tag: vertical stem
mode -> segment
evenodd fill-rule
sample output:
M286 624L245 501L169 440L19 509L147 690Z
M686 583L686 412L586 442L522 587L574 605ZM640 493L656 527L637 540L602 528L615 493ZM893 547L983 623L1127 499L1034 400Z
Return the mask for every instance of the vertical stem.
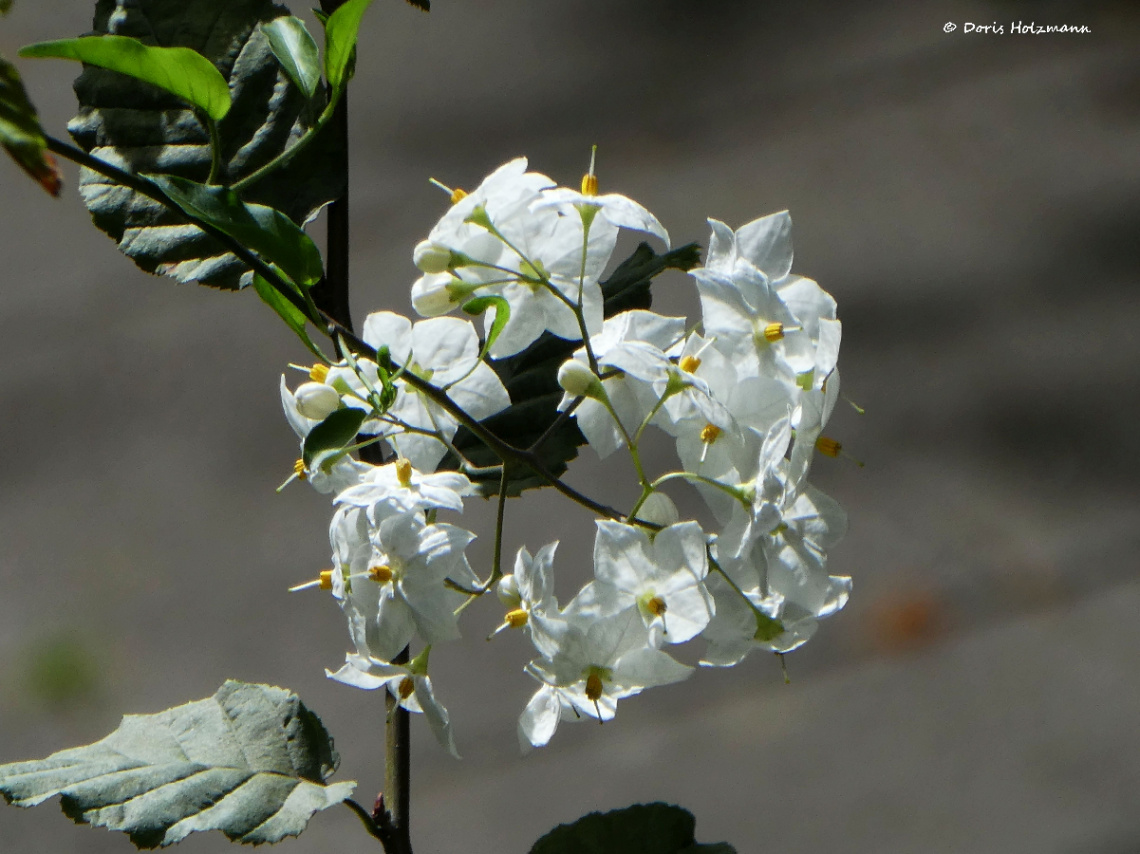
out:
M343 196L328 207L327 217L326 276L310 292L317 305L348 330L353 330L349 299L349 263L348 96L345 92L325 133L334 133L342 142L342 173L345 179ZM382 807L384 815L378 816L386 854L413 854L410 839L410 737L409 712L398 706L391 693L386 693L386 756ZM383 463L382 446L375 444L361 449L361 457L365 462ZM322 11L331 14L346 0L321 0ZM393 663L407 663L411 656L407 648L395 658Z

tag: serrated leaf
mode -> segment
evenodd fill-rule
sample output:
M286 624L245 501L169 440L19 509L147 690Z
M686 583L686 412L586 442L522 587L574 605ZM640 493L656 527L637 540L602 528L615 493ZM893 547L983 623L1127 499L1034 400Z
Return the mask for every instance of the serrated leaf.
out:
M328 361L324 355L311 339L307 331L305 314L286 298L274 287L259 274L255 274L253 280L254 287L259 297L282 318L286 324L301 340L312 353L323 361Z
M310 100L290 82L260 26L290 13L270 0L149 0L131 3L97 0L94 31L137 37L142 43L192 48L211 60L228 83L234 106L218 126L222 163L218 181L230 184L253 173L302 137L328 101L321 90ZM206 183L211 164L209 131L182 101L153 86L100 68L87 68L74 84L82 110L68 128L82 149L131 172L166 174ZM186 222L182 214L84 169L79 188L96 224L117 242L121 250L147 272L161 270L179 281L195 281L234 290L252 282L252 272L221 243ZM344 191L343 142L333 123L279 172L242 192L243 200L282 211L293 223L303 224Z
M325 76L334 91L343 87L352 77L354 58L362 18L373 0L349 0L330 15L326 23Z
M56 164L54 157L46 150L47 142L35 109L28 97L19 74L13 65L0 58L0 143L17 164L53 196L58 196L62 187L62 174Z
M292 81L311 99L316 92L321 78L321 66L319 50L315 41L301 20L293 16L284 16L262 25L262 29L269 41L272 51Z
M325 785L339 761L324 725L289 690L228 680L213 697L151 715L125 716L118 730L97 743L56 753L46 759L0 766L0 791L10 803L27 808L60 794L63 811L75 821L126 832L138 848L169 846L195 831L219 830L232 840L252 844L272 842L301 833L314 813L349 798L355 784L347 782Z
M319 249L305 231L280 212L266 206L244 203L235 192L224 187L205 185L177 177L149 175L150 180L187 214L213 225L281 269L290 279L303 285L312 285L322 277L323 267Z
M529 854L697 854L735 854L732 848L724 845L698 845L695 841L695 820L691 813L677 806L661 803L651 803L603 813L590 813L572 824L561 825L539 840Z
M215 121L222 119L231 107L230 91L226 80L208 59L188 48L148 46L133 38L113 35L96 35L80 38L37 43L20 49L19 56L31 58L57 58L73 60L123 74L154 85L201 109Z
M326 451L344 448L353 442L367 414L363 409L347 407L335 411L311 429L303 444L302 457L304 464L308 467L316 456Z

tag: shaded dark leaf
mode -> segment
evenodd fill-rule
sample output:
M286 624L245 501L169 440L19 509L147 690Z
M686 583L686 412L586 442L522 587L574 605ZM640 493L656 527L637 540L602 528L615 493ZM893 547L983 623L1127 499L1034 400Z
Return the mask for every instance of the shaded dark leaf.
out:
M344 408L333 412L311 430L305 439L302 451L302 458L305 465L309 466L317 455L325 451L342 449L353 443L366 415L365 410L354 408Z
M322 92L310 99L289 81L260 26L290 13L270 0L141 0L128 4L97 0L94 31L134 37L147 44L192 48L210 60L228 82L233 106L218 126L223 182L230 183L251 174L297 141L328 101ZM105 69L89 67L74 84L82 108L68 128L81 148L130 172L167 174L202 183L208 179L211 162L209 133L192 111L166 91ZM219 242L186 222L182 215L94 173L83 170L80 190L95 222L145 271L161 271L180 281L193 281L228 289L241 288L252 280L252 272ZM281 211L294 223L303 224L343 192L343 142L331 126L277 174L250 187L242 199Z
M605 813L590 813L572 824L561 825L539 840L529 854L735 854L734 849L724 844L700 845L695 842L695 820L691 813L677 806L660 803L633 806Z

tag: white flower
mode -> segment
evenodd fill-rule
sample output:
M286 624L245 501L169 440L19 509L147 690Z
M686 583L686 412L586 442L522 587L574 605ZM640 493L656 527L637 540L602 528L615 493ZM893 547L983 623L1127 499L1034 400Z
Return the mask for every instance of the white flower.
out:
M567 216L578 215L585 221L599 215L613 227L645 232L654 235L664 242L666 247L670 246L669 235L657 218L640 204L621 194L590 195L567 188L560 187L543 191L539 200L532 205L532 211L552 206Z
M497 592L500 599L509 609L502 624L496 629L492 636L508 628L524 628L536 648L544 655L552 654L557 646L557 640L551 635L552 622L560 619L557 601L554 595L553 560L558 543L554 542L543 547L533 557L525 547L521 547L516 556L513 574L507 574L499 581Z
M691 675L692 669L679 663L662 651L644 645L645 631L637 612L630 610L605 618L569 618L562 626L557 652L553 656L533 661L527 667L527 672L548 687L539 690L543 700L533 700L524 713L526 721L520 720L520 732L539 733L548 740L561 716L561 705L569 706L578 714L604 721L613 719L618 699L638 694L645 688L681 681ZM559 704L551 703L551 698L559 699Z
M475 535L458 527L442 524L426 525L417 513L405 513L387 517L376 528L368 527L370 547L366 569L360 570L355 538L359 538L361 510L345 506L333 522L345 527L345 531L333 533L334 544L339 538L352 543L353 572L344 576L342 602L356 648L361 654L388 661L394 657L417 635L428 644L460 637L455 609L466 599L465 595L444 585L447 578L465 587L477 583L463 552ZM338 592L334 575L334 595Z
M640 615L652 646L688 641L702 631L712 617L713 603L703 583L708 571L705 536L697 522L678 523L651 534L644 529L607 520L599 520L594 552L595 579L566 608L567 617L604 617L631 611Z
M422 655L407 666L393 664L365 656L348 654L344 665L336 673L326 670L326 675L331 679L366 690L385 688L395 697L399 705L410 712L423 714L438 742L455 758L460 758L455 745L448 712L435 698L430 679L426 671L426 655Z
M421 379L446 392L451 399L475 420L482 420L510 406L510 399L494 371L481 361L478 337L471 323L457 318L437 317L415 323L404 317L390 312L378 312L368 316L363 327L363 340L377 349L387 346L394 362ZM419 392L404 379L395 381L400 392L387 414L407 426L388 434L388 441L421 472L433 472L447 451L444 440L450 441L458 428L458 421L438 404Z
M424 474L416 470L408 460L398 460L390 464L374 467L362 477L359 483L341 492L335 499L335 503L367 508L369 520L375 525L387 515L429 509L445 509L459 512L463 511L463 497L474 494L473 483L462 473L448 471L430 474Z
M307 480L319 493L337 493L354 485L371 470L372 466L357 460L346 454L334 454L331 458L327 455L319 455L308 467L304 466L303 459L298 459L295 469L296 474ZM288 422L301 441L302 451L305 437L320 421L303 414L296 398L287 385L283 374L280 381L280 393L283 409Z

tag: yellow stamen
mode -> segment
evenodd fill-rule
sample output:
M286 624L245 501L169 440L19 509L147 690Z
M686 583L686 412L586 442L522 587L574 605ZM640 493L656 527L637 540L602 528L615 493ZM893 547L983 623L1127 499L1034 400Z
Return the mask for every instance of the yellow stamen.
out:
M823 454L836 459L840 454L842 450L842 444L834 439L822 435L816 439L815 447Z
M450 199L452 204L456 204L468 195L466 191L456 188L451 194Z
M524 609L520 608L509 611L505 617L506 623L513 628L520 628L528 623L528 612Z
M681 359L679 366L682 371L688 373L694 373L700 366L703 360L693 355L688 355Z
M597 147L595 144L592 149L590 165L588 172L583 176L581 184L581 191L583 195L593 197L598 195L598 180L595 173L595 162Z
M305 464L303 459L299 459L295 461L293 469L296 477L301 480L307 480L307 473Z
M398 687L399 696L401 700L405 699L411 695L414 691L414 679L410 676L405 676L401 681Z
M333 576L334 572L331 568L326 570L322 570L319 574L319 589L324 590L331 590L333 585Z
M603 693L603 683L600 675L596 672L592 671L588 676L586 682L586 694L587 698L596 703Z
M780 340L785 337L784 332L784 325L778 322L774 322L766 325L763 330L763 337L770 343Z
M655 596L646 603L646 609L655 616L662 617L666 612L667 608L665 600L660 596Z
M316 363L310 368L309 375L314 382L323 383L325 382L329 374L329 370L328 366L320 363Z
M394 576L392 569L387 565L380 565L372 567L368 570L368 577L372 580L378 583L383 584L390 582Z
M412 464L406 459L401 458L397 460L395 464L398 483L405 488L411 487L411 477L413 469Z
M720 428L710 423L703 427L699 433L702 442L708 446L716 442L722 432Z

